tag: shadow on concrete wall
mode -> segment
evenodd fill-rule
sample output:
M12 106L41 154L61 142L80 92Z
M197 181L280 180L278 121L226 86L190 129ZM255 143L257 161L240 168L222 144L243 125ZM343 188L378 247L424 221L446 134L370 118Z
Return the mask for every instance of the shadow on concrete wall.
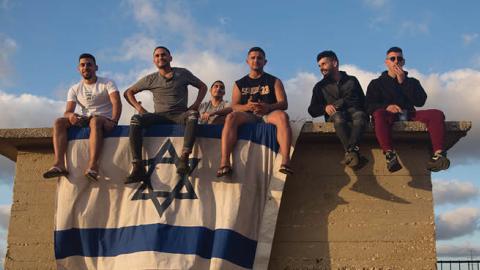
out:
M369 161L362 169L355 171L344 167L339 162L343 157L343 152L340 144L336 141L310 142L299 137L292 161L292 165L295 169L295 174L287 179L284 190L273 245L269 269L334 269L338 265L332 265L331 250L337 240L343 237L338 235L329 235L329 229L334 228L336 234L346 225L338 223L346 221L354 223L356 216L354 211L371 206L383 206L386 202L396 204L407 205L412 203L398 194L394 194L388 182L397 180L409 181L407 186L431 191L431 181L424 163L418 164L418 158L408 158L412 153L409 148L425 147L425 145L401 145L399 153L404 169L393 174L387 171L385 159L379 150L377 142L370 140L362 145L362 153ZM338 210L332 218L331 213ZM425 155L425 163L429 156ZM341 242L336 248L341 247ZM398 186L400 183L392 183ZM389 177L394 175L399 177Z

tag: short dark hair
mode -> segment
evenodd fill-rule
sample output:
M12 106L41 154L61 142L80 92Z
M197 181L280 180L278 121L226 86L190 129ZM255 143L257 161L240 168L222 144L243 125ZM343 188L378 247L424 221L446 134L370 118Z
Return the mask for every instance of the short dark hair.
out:
M399 47L392 47L388 49L386 54L388 55L388 54L392 52L401 53L403 54L403 52L401 48Z
M265 58L266 56L265 52L262 48L258 47L253 47L251 48L250 48L247 54L248 55L252 52L260 52Z
M217 80L213 82L210 88L211 90L215 84L216 83L221 83L225 88L225 86L224 82L220 80Z
M82 59L87 58L92 59L95 65L96 65L96 61L95 57L91 54L87 53L82 53L79 57L79 62Z
M317 55L317 62L321 60L321 59L326 57L330 58L330 59L338 62L338 59L336 55L333 51L329 50L325 50Z
M154 49L153 53L154 55L154 52L158 49L162 49L168 52L169 55L171 55L170 50L164 46L158 46Z

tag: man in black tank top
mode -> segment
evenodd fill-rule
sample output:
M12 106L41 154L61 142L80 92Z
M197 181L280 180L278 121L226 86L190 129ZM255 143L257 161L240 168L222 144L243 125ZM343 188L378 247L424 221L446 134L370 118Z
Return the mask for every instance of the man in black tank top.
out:
M250 68L249 74L235 82L232 95L232 106L233 112L227 115L222 133L222 145L221 162L220 167L217 172L218 177L232 174L232 168L230 162L230 156L237 139L237 131L240 126L247 123L263 122L275 125L277 129L277 139L280 146L280 153L282 156L282 164L279 172L287 174L294 173L290 166L291 128L289 122L289 118L285 111L288 107L287 97L281 80L269 74L264 72L263 68L267 61L265 57L265 53L260 47L254 47L249 50L246 61Z

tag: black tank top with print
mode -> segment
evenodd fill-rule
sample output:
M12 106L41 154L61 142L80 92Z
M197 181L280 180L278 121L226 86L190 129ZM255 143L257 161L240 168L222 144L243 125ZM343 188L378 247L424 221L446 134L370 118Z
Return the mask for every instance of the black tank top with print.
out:
M261 102L265 103L272 104L277 102L274 86L277 78L267 73L263 73L262 76L256 79L252 79L247 75L235 82L241 93L241 97L240 104L246 104L251 97L253 102Z

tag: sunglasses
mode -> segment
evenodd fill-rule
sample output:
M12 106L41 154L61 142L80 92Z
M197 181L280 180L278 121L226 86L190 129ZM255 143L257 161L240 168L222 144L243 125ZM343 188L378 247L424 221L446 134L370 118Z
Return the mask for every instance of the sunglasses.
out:
M388 58L391 62L395 62L396 59L398 62L403 62L405 59L401 56L393 56Z

